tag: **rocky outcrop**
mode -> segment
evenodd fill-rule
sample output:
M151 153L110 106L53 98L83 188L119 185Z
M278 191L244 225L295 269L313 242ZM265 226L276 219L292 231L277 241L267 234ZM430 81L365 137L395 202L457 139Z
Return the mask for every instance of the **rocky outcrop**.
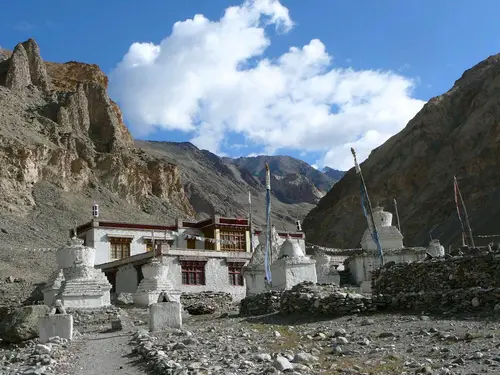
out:
M6 75L5 82L6 87L16 90L21 90L30 85L33 85L44 91L48 90L50 85L49 80L44 63L40 55L39 47L33 39L30 39L23 43L19 43L15 48L12 55L9 60L9 67Z
M29 66L28 57L25 48L20 42L15 48L11 57L9 60L9 66L5 80L5 85L9 88L14 90L18 90L22 89L31 84L31 80Z
M39 48L37 44L33 39L30 39L22 44L26 52L28 59L28 65L32 84L44 91L49 90L50 86L50 82L47 73L45 65L41 57Z
M185 215L192 216L194 212L188 201L183 189L178 168L175 164L149 157L134 147L133 140L123 121L119 108L109 97L106 91L107 79L96 66L88 66L78 69L75 63L57 65L51 62L49 72L55 76L54 90L47 96L51 80L36 43L33 39L17 45L10 58L2 63L9 65L5 77L5 88L0 87L0 105L2 109L0 120L0 160L4 167L0 173L0 204L9 210L23 213L23 207L32 207L36 204L32 186L42 182L49 182L60 189L77 194L88 188L104 186L129 203L143 208L145 202L153 197L168 210L172 206ZM65 86L61 83L66 79L70 80ZM12 90L20 95L11 95Z
M459 244L461 231L456 212L453 189L453 175L457 176L471 220L472 229L475 234L498 234L497 222L500 217L500 173L498 167L500 160L500 128L497 114L500 110L500 55L490 57L467 71L463 75L448 92L430 100L402 131L371 152L369 158L361 165L372 203L393 208L392 199L397 199L402 232L406 246L427 246L429 239L429 231L432 230L432 237L440 239L445 248L450 244ZM357 247L367 223L360 208L359 177L353 168L343 177L306 217L303 224L307 237L312 243L332 247Z

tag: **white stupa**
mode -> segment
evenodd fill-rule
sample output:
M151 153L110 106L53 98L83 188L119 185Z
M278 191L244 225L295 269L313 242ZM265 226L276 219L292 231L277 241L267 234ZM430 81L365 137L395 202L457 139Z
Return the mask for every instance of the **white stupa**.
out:
M392 224L392 220L393 216L392 213L384 211L382 207L376 207L373 211L373 215L376 229L377 229L378 236L382 249L403 249L403 236L399 230L394 226ZM366 229L361 240L361 245L364 250L377 250L377 247L372 237L373 227L370 220L368 220L369 224L369 228Z
M273 289L279 290L290 289L295 285L305 281L317 283L317 278L315 261L306 256L303 251L298 242L294 240L288 235L282 245L277 259L271 264L272 284Z

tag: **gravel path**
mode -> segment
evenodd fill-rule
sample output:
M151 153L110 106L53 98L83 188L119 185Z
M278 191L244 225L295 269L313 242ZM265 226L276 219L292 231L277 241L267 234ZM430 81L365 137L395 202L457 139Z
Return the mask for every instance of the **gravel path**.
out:
M127 344L130 339L130 335L119 332L111 332L109 333L96 333L84 336L77 342L75 342L75 363L73 367L72 375L93 375L97 374L114 375L143 375L147 372L136 363L137 358L130 356L130 346Z

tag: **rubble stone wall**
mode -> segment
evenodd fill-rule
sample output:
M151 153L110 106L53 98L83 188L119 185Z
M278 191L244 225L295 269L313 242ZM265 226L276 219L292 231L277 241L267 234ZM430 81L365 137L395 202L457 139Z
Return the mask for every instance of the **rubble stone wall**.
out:
M377 311L370 296L366 296L340 288L332 284L324 284L302 283L294 286L292 289L284 291L281 297L280 306L281 313L306 313L314 315L341 316L370 311Z
M419 310L438 313L454 313L476 311L491 311L500 309L500 255L493 253L489 253L475 256L459 257L406 264L387 264L373 273L372 284L372 292L380 307L395 310Z
M254 295L250 295L243 299L240 303L240 316L253 316L264 315L274 313L280 311L280 302L281 296L283 292L279 291L270 291Z
M216 310L223 311L228 309L232 305L233 301L232 295L228 293L222 292L201 292L197 293L181 293L181 303L185 310L193 306L200 305L208 305L213 306Z
M500 288L500 254L489 253L484 255L454 258L404 264L388 264L373 273L372 284L372 290L374 294L390 294L418 292L427 292L446 291L456 289L465 289L479 287L487 287Z
M293 287L292 289L283 291L271 291L247 297L240 302L240 316L253 316L269 314L279 312L286 314L301 313L312 315L320 315L337 316L346 315L376 310L376 305L370 296L365 296L345 289L333 284L316 284L309 282L304 282ZM385 307L385 301L382 301Z

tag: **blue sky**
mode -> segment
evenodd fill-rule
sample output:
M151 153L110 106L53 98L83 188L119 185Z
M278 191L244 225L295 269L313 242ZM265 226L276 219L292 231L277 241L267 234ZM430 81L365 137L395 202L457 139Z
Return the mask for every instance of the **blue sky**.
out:
M366 157L371 149L401 129L429 98L447 91L464 71L488 56L500 52L500 2L491 0L476 2L462 0L422 1L383 0L371 1L281 0L282 12L255 11L255 5L243 7L247 15L236 21L241 34L231 35L202 22L196 28L196 38L180 32L168 42L160 43L170 36L175 22L190 19L197 13L211 21L219 22L228 6L241 6L242 2L215 0L164 1L152 0L143 3L117 0L76 2L56 0L44 2L33 1L7 2L2 9L8 21L0 23L0 46L11 49L20 41L32 37L39 43L44 60L63 62L73 60L98 64L105 73L111 74L127 53L131 60L155 50L159 60L143 62L137 70L124 63L111 77L111 94L122 106L127 123L136 137L159 140L182 141L192 140L198 145L223 155L236 156L258 153L288 154L318 165L344 169L350 167L348 148L352 145L360 148L361 159ZM193 50L189 43L207 42L209 33L216 45L213 52L204 44L202 50ZM298 54L304 57L306 52L320 63L321 67L299 64ZM292 63L285 64L278 61L293 46L298 47ZM167 61L171 55L197 59L181 65ZM268 58L275 69L271 71L261 64L260 70L242 75ZM136 42L150 44L134 52L128 49ZM251 27L263 30L266 38L247 32ZM274 25L266 23L273 15L280 19ZM316 39L320 41L306 50L301 49ZM254 20L256 13L263 14L261 21ZM171 107L166 98L176 98ZM266 90L255 89L270 83ZM231 55L241 53L240 61ZM343 71L351 66L354 73ZM185 24L184 32L193 25ZM182 98L176 97L175 92L182 93ZM321 80L309 80L313 75ZM140 103L147 94L149 100ZM232 63L239 65L232 71Z

